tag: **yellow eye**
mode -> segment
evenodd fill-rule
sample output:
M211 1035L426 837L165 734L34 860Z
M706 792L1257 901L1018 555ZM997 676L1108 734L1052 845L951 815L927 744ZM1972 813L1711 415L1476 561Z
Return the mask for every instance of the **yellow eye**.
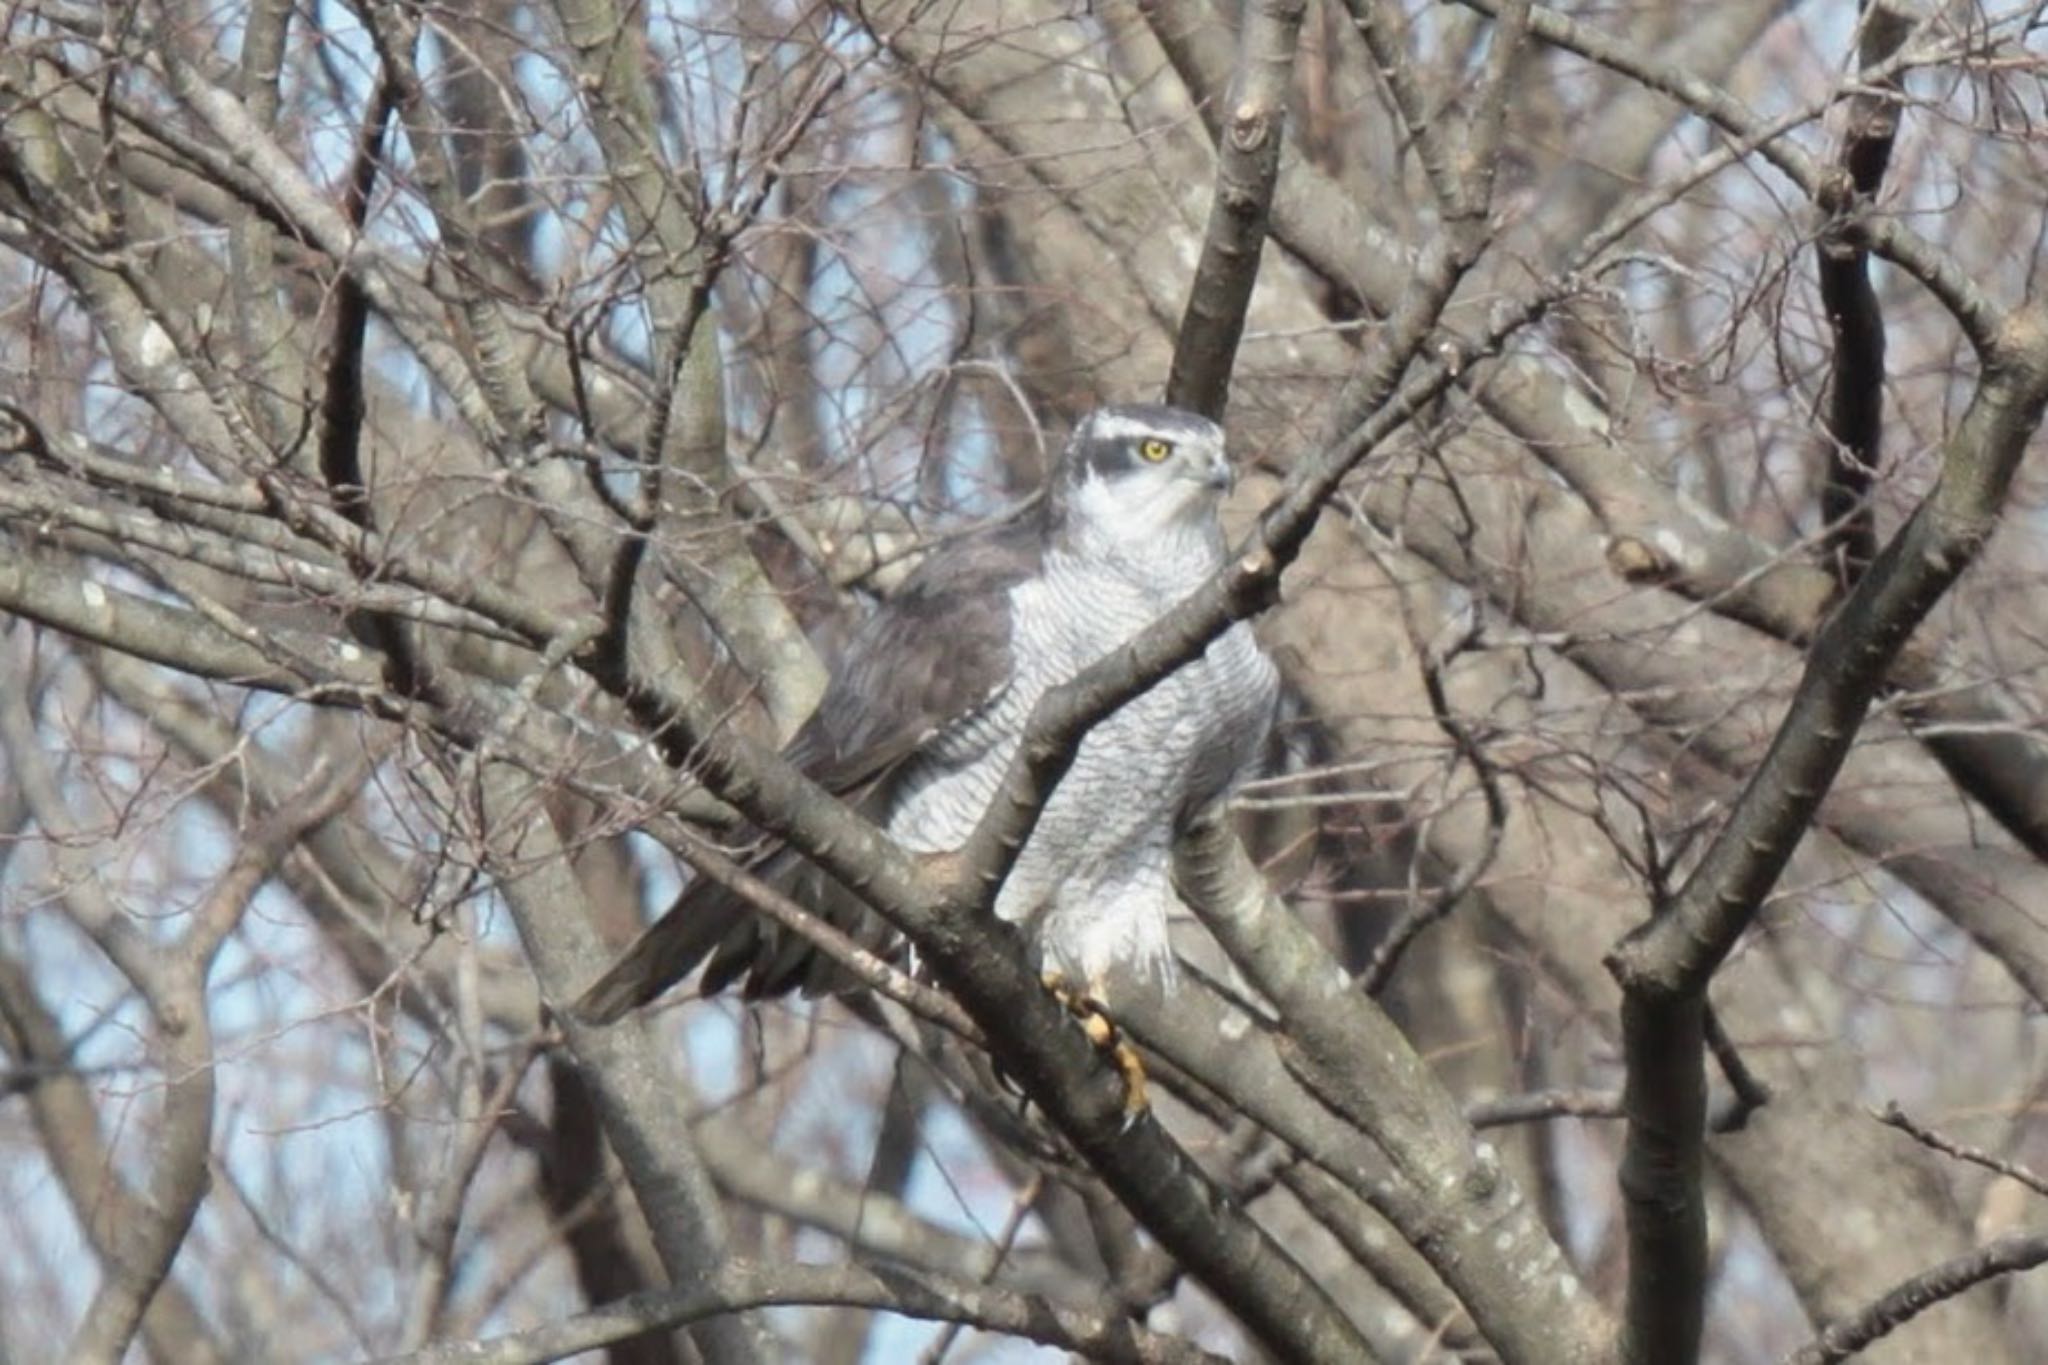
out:
M1141 442L1138 449L1141 457L1148 462L1155 463L1163 461L1172 453L1173 447L1170 442L1157 438L1147 438Z

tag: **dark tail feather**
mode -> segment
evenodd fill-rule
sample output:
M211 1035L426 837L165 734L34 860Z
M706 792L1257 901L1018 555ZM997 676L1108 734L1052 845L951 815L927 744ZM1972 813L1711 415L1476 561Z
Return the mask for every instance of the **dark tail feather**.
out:
M743 898L709 879L698 879L680 896L666 914L638 937L622 956L570 1006L571 1014L588 1023L609 1024L652 1000L706 963L699 989L708 997L741 980L743 997L752 1000L799 991L806 995L839 993L858 983L807 940L757 913ZM875 953L893 956L897 947L893 931L833 879L786 848L764 857L750 870Z
M751 927L752 916L743 903L723 887L701 880L681 894L665 914L645 930L606 972L571 1004L571 1013L585 1022L602 1025L615 1022L630 1011L655 999L671 986L687 977L727 937Z

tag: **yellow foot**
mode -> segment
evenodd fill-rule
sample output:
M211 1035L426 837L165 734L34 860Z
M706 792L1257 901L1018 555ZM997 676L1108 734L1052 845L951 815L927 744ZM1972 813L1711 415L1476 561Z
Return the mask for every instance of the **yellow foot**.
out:
M1125 1087L1125 1128L1132 1126L1149 1108L1145 1070L1140 1055L1113 1021L1100 1001L1094 994L1069 988L1062 973L1055 969L1042 973L1042 981L1046 988L1078 1023L1091 1043L1107 1055L1123 1079Z

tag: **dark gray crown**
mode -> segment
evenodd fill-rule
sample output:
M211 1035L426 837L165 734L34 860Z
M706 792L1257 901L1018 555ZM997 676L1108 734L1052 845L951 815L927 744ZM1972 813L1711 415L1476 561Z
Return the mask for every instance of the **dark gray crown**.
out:
M1163 404L1132 403L1105 406L1089 413L1074 427L1061 462L1061 482L1073 483L1092 472L1109 479L1144 467L1146 463L1137 451L1145 438L1159 438L1173 443L1206 442L1222 443L1223 431L1215 422L1187 410Z

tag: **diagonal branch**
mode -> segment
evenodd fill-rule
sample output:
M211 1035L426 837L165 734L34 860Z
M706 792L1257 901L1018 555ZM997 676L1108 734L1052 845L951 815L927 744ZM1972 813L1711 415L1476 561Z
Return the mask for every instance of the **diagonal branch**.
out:
M1947 448L1936 484L1815 641L1805 673L1768 753L1733 808L1726 825L1669 906L1615 949L1609 966L1626 988L1666 998L1699 992L1746 928L1809 823L1898 651L1926 613L1970 563L1995 524L2014 473L2048 406L2048 314L2035 307L2017 315L2002 332L1976 392Z
M1893 1100L1881 1110L1872 1111L1880 1122L1904 1132L1923 1145L1953 1158L1974 1164L2018 1182L2039 1195L2048 1196L2048 1179L2028 1167L1972 1145L1957 1142L1913 1119Z
M1217 819L1202 822L1179 850L1175 874L1186 899L1229 956L1281 1014L1283 1055L1294 1053L1289 1067L1327 1106L1371 1137L1384 1150L1400 1179L1377 1185L1374 1201L1457 1295L1481 1332L1508 1363L1583 1358L1607 1336L1603 1315L1580 1291L1576 1279L1490 1144L1481 1142L1426 1063L1376 1004L1350 984L1304 923L1273 896L1235 836ZM1531 1292L1544 1293L1561 1311L1531 1311ZM1545 1266L1541 1290L1531 1291L1526 1267Z
M205 1365L230 1358L190 1296L176 1281L164 1279L170 1257L160 1253L164 1234L177 1224L168 1249L174 1252L206 1183L206 1137L211 1127L212 1073L210 1055L188 1072L176 1072L167 1088L164 1130L175 1147L159 1153L149 1196L137 1193L123 1176L89 1089L71 1064L70 1047L26 970L12 958L0 954L0 1035L23 1068L39 1074L23 1088L64 1192L102 1266L104 1279L93 1306L98 1318L87 1317L67 1359L119 1360L138 1324L153 1356ZM194 1059L176 1047L172 1067ZM177 1201L167 1206L155 1202L167 1194ZM205 1034L203 1005L196 1034Z
M2024 1271L2048 1263L2048 1233L2006 1237L1936 1266L1898 1285L1856 1316L1828 1326L1819 1337L1786 1357L1783 1365L1831 1365L1851 1358L1933 1306L1999 1276Z
M1749 925L1811 823L1889 669L1910 633L1970 562L1996 522L2008 486L2048 404L2048 315L2030 307L2000 330L1969 408L1947 446L1939 480L1816 639L1802 680L1765 757L1697 867L1672 900L1610 952L1607 966L1626 991L1623 1012L1629 1127L1622 1177L1631 1253L1624 1358L1633 1362L1691 1360L1697 1354L1706 1272L1705 1217L1699 1184L1705 1112L1705 1001L1708 982Z
M1400 118L1440 214L1447 220L1465 216L1465 182L1459 171L1459 159L1446 112L1431 109L1435 101L1425 94L1416 78L1415 62L1401 40L1402 24L1383 0L1343 0L1344 7L1372 58L1378 76Z

